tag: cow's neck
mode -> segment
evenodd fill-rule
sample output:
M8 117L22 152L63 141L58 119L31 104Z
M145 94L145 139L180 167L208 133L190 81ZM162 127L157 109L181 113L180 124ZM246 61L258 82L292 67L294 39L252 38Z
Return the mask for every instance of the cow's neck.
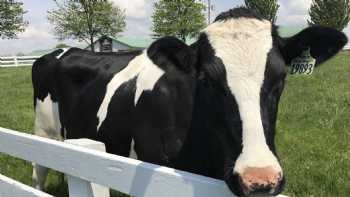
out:
M187 136L183 149L176 165L181 169L210 177L223 179L224 175L224 170L231 167L232 163L236 158L231 158L240 153L241 147L240 135L239 131L240 125L240 120L233 121L233 115L235 112L230 104L231 100L222 89L217 88L215 84L205 79L197 82L192 124L190 131ZM229 133L234 133L238 136L234 137ZM237 128L237 131L232 131L233 128Z

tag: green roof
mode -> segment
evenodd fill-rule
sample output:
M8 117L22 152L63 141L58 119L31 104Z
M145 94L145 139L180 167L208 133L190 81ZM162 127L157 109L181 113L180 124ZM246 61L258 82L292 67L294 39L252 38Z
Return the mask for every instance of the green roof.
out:
M186 44L190 45L194 43L199 39L197 38L188 38L187 37Z
M157 40L156 38L144 38L138 37L140 38L122 36L120 37L115 37L107 36L110 38L114 40L115 41L128 46L132 48L146 48L150 46L153 42ZM186 42L187 44L191 44L198 40L195 38L188 38Z
M115 41L133 48L146 48L155 40L151 38L144 38L126 37L125 36L119 37L114 37L108 36Z
M294 36L295 35L304 29L306 28L303 26L279 26L278 28L278 32L280 36L285 38Z

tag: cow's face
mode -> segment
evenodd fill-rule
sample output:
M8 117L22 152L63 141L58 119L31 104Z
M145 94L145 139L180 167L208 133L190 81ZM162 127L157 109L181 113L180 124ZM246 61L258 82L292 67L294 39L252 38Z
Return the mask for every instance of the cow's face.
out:
M276 119L279 100L283 90L287 67L291 60L301 55L303 51L309 48L312 56L316 59L318 65L338 52L347 42L345 35L335 30L321 27L311 27L301 32L297 35L289 39L283 39L278 36L276 29L269 21L261 19L247 9L239 8L222 14L210 25L203 31L212 49L215 60L210 60L217 63L213 67L223 66L225 68L211 70L224 70L225 80L219 79L223 87L234 101L233 111L237 112L234 119L240 119L241 128L237 136L237 128L232 128L232 138L241 137L237 141L241 142L239 154L231 156L232 160L232 166L226 167L225 175L230 174L226 181L232 190L238 195L247 195L258 192L269 194L276 194L281 192L284 180L283 171L275 152L274 140Z

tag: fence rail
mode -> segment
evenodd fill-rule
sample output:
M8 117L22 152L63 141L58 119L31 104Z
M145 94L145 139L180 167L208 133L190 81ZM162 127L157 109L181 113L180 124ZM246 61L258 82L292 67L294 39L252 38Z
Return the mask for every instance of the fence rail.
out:
M350 44L348 44L344 46L343 50L350 50Z
M70 142L66 143L27 134L3 128L0 127L0 153L4 153L15 157L39 164L43 166L57 170L71 177L76 177L75 181L81 180L80 184L86 182L94 183L108 187L136 197L161 197L165 196L170 197L210 197L214 196L221 197L234 197L223 181L181 171L115 155L74 145L75 143ZM12 182L7 179L6 184L1 184L3 182L0 175L0 196L8 196L8 190L19 192L19 188L24 188L24 192L29 192L35 196L45 197L50 195L38 191L27 186L23 187L20 183L10 184ZM22 193L15 193L13 196L21 196ZM83 139L80 144L85 143ZM70 195L73 196L82 196L80 195ZM68 189L71 190L71 184Z
M36 59L37 59L41 56L13 56L9 57L0 57L0 67L11 67L28 66L32 66L32 65Z
M168 168L147 163L132 159L126 158L76 146L69 144L22 133L3 128L0 128L0 152L48 167L73 176L111 188L136 197L161 197L165 196L170 197L207 197L211 196L226 197L233 197L233 195L222 181Z
M28 197L39 197L37 196L44 197L54 197L50 195L40 191L38 191L28 186L11 179L0 174L0 197L15 197L19 196Z

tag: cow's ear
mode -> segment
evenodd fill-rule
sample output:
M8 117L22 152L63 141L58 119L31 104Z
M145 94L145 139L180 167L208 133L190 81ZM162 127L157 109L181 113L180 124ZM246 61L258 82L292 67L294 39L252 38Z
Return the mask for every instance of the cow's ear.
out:
M285 39L280 41L280 49L287 65L289 65L294 58L298 57L306 50L310 49L311 56L316 59L316 65L320 64L327 60L336 54L344 47L348 40L345 34L341 32L331 28L318 26L312 26L305 29L296 35L290 38Z
M154 42L148 49L147 52L148 56L152 59L153 62L159 66L168 66L165 60L170 61L178 68L187 72L189 72L195 68L196 58L195 53L190 47L180 40L174 37L163 37Z

